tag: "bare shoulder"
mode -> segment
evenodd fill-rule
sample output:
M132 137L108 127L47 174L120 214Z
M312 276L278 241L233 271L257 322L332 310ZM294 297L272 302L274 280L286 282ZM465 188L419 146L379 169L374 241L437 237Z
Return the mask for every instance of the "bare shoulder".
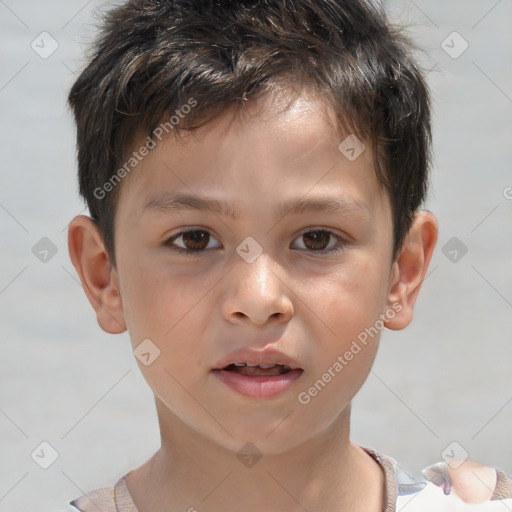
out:
M456 496L466 503L471 504L483 503L487 501L501 499L512 498L512 479L504 472L474 461L467 460L465 461L453 461L448 464L445 462L440 462L431 466L423 471L424 476L430 481L443 488L444 494L451 494Z

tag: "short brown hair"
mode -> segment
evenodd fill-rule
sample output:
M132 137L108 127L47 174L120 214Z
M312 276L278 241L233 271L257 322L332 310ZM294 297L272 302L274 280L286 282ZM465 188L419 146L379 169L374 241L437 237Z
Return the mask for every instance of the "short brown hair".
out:
M101 234L112 262L115 267L114 222L119 187L110 185L108 194L97 194L121 167L133 145L137 132L151 135L165 116L170 116L193 98L195 106L172 127L177 135L180 129L192 130L204 124L241 100L265 93L271 85L290 78L297 84L311 86L328 100L339 120L341 132L354 133L373 147L376 174L388 192L392 206L395 256L400 248L427 190L431 143L430 112L430 95L423 76L413 56L413 45L400 29L390 24L382 8L370 0L130 0L106 13L88 65L73 85L68 98L77 124L78 169L80 191Z

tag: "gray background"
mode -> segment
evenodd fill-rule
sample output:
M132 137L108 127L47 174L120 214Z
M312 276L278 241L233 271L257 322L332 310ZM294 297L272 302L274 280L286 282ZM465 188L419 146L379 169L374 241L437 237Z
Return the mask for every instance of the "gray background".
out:
M77 193L73 122L65 104L67 92L84 61L83 50L94 34L94 11L106 2L75 0L0 0L0 234L1 240L0 291L1 338L0 380L0 511L65 510L67 501L93 488L114 483L121 475L145 461L160 445L152 394L139 372L126 333L114 337L100 330L67 254L67 223L85 208ZM444 1L397 0L385 3L394 19L406 24L411 35L425 52L422 58L433 90L435 149L433 180L427 207L438 216L441 237L418 301L413 324L401 332L384 331L377 363L353 405L353 440L395 457L412 474L454 452L512 472L512 374L511 370L512 286L512 187L512 71L512 0ZM48 469L42 469L30 456L43 440L52 444L59 456ZM458 58L451 58L440 45L455 30L470 44ZM44 60L31 47L31 41L40 42L44 30L60 45L53 54ZM58 252L44 263L31 250L44 236L50 239ZM455 236L469 251L452 262L454 247L445 245ZM453 53L462 48L460 38L447 39Z

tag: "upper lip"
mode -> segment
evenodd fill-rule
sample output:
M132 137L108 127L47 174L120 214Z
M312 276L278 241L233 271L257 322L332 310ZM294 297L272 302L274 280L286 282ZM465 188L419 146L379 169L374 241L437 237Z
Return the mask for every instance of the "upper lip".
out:
M300 364L295 360L289 356L275 349L269 347L260 350L249 348L245 348L234 352L223 358L215 364L214 369L222 369L234 363L247 363L256 365L263 364L278 364L286 366L293 370L294 369L301 369Z

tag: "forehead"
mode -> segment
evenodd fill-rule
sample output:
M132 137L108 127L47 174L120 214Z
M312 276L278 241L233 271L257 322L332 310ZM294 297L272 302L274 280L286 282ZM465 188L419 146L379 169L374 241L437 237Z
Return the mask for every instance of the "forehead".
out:
M247 101L240 107L230 109L200 128L190 132L180 131L181 138L170 135L159 142L140 162L123 185L119 202L141 216L147 209L165 205L170 194L184 196L229 196L231 215L238 218L244 204L271 203L288 196L292 198L309 195L318 199L321 194L333 196L342 192L346 204L352 203L373 212L376 203L383 200L381 187L375 175L370 147L366 144L356 148L358 152L365 147L357 159L351 161L340 149L340 145L349 134L341 132L334 111L322 97L306 90L297 93L279 89L274 93L265 95L254 101ZM212 207L222 210L222 205ZM280 206L281 213L287 206Z

